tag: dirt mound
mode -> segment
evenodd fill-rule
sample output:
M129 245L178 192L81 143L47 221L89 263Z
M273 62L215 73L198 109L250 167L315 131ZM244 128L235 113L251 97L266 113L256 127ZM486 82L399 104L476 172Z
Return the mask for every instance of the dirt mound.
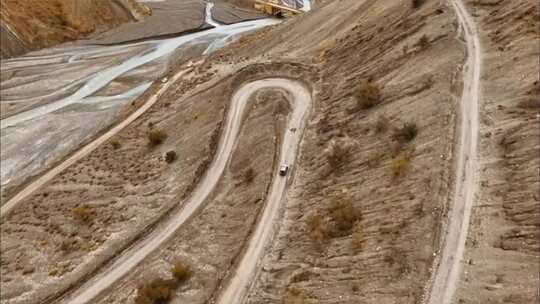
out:
M151 12L146 7L131 0L100 1L96 0L50 0L46 1L32 0L2 0L0 14L2 23L1 28L2 35L1 40L1 57L6 58L22 54L27 51L34 50L85 37L92 33L106 31L123 23L140 19Z

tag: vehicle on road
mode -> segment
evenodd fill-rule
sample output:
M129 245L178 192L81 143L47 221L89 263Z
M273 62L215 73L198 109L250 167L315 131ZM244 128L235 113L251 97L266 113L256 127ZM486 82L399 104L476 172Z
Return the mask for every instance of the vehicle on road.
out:
M280 166L279 172L280 176L286 176L289 170L289 166L285 164L284 164Z

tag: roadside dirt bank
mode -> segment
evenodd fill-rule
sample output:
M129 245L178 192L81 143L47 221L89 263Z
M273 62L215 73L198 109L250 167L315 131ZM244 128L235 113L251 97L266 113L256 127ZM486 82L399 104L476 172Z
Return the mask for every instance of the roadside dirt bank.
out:
M453 303L501 303L535 303L540 300L538 292L540 267L540 196L539 190L540 150L540 89L538 72L540 68L539 56L540 52L540 7L536 1L465 1L479 27L484 54L482 82L480 154L480 189L473 211L458 290Z

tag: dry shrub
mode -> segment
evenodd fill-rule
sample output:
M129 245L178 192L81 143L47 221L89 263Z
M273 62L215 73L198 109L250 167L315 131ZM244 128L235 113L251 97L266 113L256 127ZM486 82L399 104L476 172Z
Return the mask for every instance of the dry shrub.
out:
M94 212L93 212L92 208L86 205L82 205L72 209L72 215L74 219L82 222L86 222L90 221L93 216Z
M412 0L412 7L415 9L420 8L425 2L425 0Z
M423 49L427 48L430 44L429 38L428 38L426 34L422 35L417 43L418 46L422 49Z
M402 176L406 173L410 166L410 155L399 155L399 156L393 159L391 163L391 167L394 177L398 177Z
M243 174L242 178L245 183L250 184L254 181L256 175L254 169L251 167L249 167Z
M410 142L416 138L418 133L418 128L415 122L406 122L402 127L395 130L394 135L393 133L393 138L400 143L406 143Z
M316 213L309 218L307 222L307 229L310 237L314 240L319 242L324 240L328 237L327 224L324 218L321 214L317 213Z
M152 129L148 132L147 137L151 146L155 146L159 145L164 142L167 137L167 133L164 130L160 129Z
M121 146L120 142L116 139L114 139L110 141L110 143L113 149L116 150L120 148Z
M357 95L357 108L363 110L371 108L381 102L381 89L377 84L370 81L363 81L360 85Z
M138 287L137 291L137 295L135 299L135 304L144 304L165 303L171 299L173 295L174 291L177 288L178 282L172 279L167 279L157 278L152 280L148 283L142 285Z
M171 150L172 151L168 151L165 155L165 160L167 163L171 163L175 161L177 158L177 154L176 152Z
M187 280L193 275L193 271L192 271L190 266L186 264L181 261L176 261L173 265L171 269L171 272L174 278L179 282L183 282Z
M349 234L357 221L361 219L361 215L360 210L355 208L350 200L346 200L334 199L331 203L328 210L333 223L332 235L337 236L344 236Z
M352 145L350 141L351 140L343 139L338 141L332 140L329 145L326 151L326 155L327 161L330 166L331 170L334 171L342 166L349 161L352 155Z

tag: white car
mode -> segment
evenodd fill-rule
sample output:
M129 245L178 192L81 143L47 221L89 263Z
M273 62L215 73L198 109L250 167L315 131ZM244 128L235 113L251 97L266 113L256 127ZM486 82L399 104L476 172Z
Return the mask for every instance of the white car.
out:
M284 164L280 166L279 172L280 176L286 176L289 170L289 166L285 164Z

